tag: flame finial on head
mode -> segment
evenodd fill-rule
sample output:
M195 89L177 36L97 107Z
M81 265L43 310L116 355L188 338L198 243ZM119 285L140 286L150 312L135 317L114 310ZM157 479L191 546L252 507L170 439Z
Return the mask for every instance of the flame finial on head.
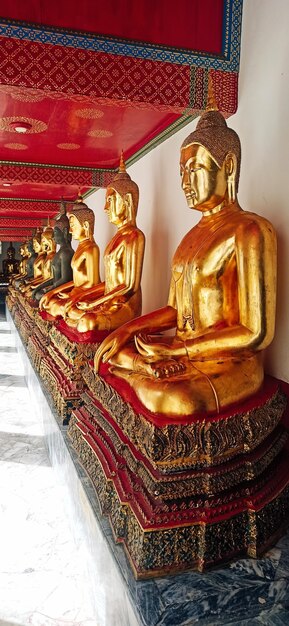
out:
M211 72L209 72L208 79L208 87L207 100L206 111L217 111L219 110L216 102L215 95L214 86Z
M61 215L66 215L66 205L62 197L60 204L60 209L59 213L57 217Z
M83 197L79 189L78 195L76 201L77 204L83 204Z
M126 167L124 159L124 154L122 149L120 157L119 172L120 173L126 173Z

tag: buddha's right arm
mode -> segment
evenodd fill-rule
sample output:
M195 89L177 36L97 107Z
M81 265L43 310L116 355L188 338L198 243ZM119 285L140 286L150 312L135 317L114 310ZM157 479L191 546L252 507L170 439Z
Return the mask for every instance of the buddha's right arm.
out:
M76 293L75 297L72 297L66 307L67 311L76 304L81 304L80 309L87 310L95 305L95 299L99 298L104 292L105 287L105 283L101 282L95 286L87 289L83 289L81 294Z
M171 306L167 306L153 311L153 312L134 319L125 324L111 333L100 345L95 355L94 363L96 372L97 370L98 372L101 360L105 363L116 354L137 334L141 332L154 333L167 330L176 326L177 320L177 310Z
M52 290L49 290L47 294L46 294L41 298L39 306L42 310L43 306L47 306L48 302L54 297L57 296L61 297L60 292L64 294L68 292L72 289L74 285L73 281L64 284Z

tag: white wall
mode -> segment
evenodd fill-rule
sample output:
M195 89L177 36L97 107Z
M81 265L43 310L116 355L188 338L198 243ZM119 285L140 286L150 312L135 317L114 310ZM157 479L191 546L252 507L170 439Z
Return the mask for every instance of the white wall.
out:
M268 218L276 228L278 236L279 257L278 296L276 335L273 343L267 352L267 370L274 375L289 382L288 324L289 320L289 171L289 39L288 35L289 13L289 0L244 0L240 73L239 80L239 106L237 114L229 118L229 125L237 131L240 137L243 151L239 194L240 205L245 209L256 212ZM188 209L180 187L179 166L179 149L184 138L195 128L196 121L186 127L131 167L128 172L140 187L140 201L138 217L138 225L146 234L146 248L143 279L143 313L166 304L170 275L170 262L175 249L182 237L198 220L198 214ZM96 223L95 236L102 252L113 231L103 211L105 191L101 190L92 195L86 203L96 211Z

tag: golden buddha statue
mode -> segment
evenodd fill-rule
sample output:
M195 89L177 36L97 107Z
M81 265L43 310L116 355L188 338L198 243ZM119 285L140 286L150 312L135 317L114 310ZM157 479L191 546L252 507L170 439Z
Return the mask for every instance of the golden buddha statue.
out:
M270 343L274 334L276 290L276 239L272 225L264 218L241 209L237 200L241 150L238 135L229 127L219 111L209 109L201 116L195 131L190 134L181 147L180 168L182 184L188 207L202 212L201 220L186 235L177 249L173 259L170 292L167 306L129 322L109 335L98 348L95 357L95 371L99 370L101 360L111 363L111 372L127 381L145 407L153 412L177 417L206 412L218 412L225 407L240 402L254 394L261 387L263 379L263 351ZM158 336L154 333L176 327L175 336Z
M27 258L27 254L26 243L22 243L20 246L19 251L20 256L21 256L19 268L19 274L22 275L20 274L24 275L25 271L25 267Z
M45 311L53 317L59 316L63 317L66 305L75 304L84 291L96 285L100 282L99 269L99 249L93 237L94 227L94 213L83 201L81 195L68 213L70 229L73 238L79 241L77 249L73 256L71 263L73 274L73 280L61 285L50 291L41 298L39 306L41 310Z
M34 273L34 262L36 258L37 254L34 250L33 244L33 240L31 239L25 243L24 251L26 260L25 265L25 273L15 277L13 281L13 285L19 290L23 284L24 285L27 280L33 279Z
M30 298L34 290L39 284L51 277L52 273L52 261L55 255L56 249L56 243L54 239L54 232L52 226L46 226L41 235L40 250L39 247L39 241L35 235L34 242L35 246L38 250L38 254L34 264L34 277L27 285L23 292Z
M76 326L79 333L94 330L113 330L141 313L142 302L141 285L140 287L145 243L144 234L136 227L136 218L139 196L138 186L131 179L126 170L122 156L119 171L107 189L105 205L104 209L108 214L109 221L117 227L117 232L107 246L104 255L105 280L95 287L86 290L84 294L79 297L76 303L70 303L65 306L65 321L70 326Z
M42 250L42 244L41 239L42 229L37 229L37 230L32 239L33 248L35 255L33 265L33 276L29 279L27 278L21 286L20 289L23 292L28 289L28 287L34 279L38 278L42 275L43 263L44 259L46 255L46 250Z
M23 242L20 246L19 251L20 257L21 257L19 265L19 272L13 278L11 282L12 287L16 288L16 281L22 279L24 276L26 272L26 265L28 258L27 242Z
M54 241L59 247L51 262L52 276L39 284L33 291L32 296L33 299L39 301L43 295L65 283L72 280L72 271L71 262L74 252L71 243L71 236L69 233L69 221L65 211L56 218L53 230L54 234Z

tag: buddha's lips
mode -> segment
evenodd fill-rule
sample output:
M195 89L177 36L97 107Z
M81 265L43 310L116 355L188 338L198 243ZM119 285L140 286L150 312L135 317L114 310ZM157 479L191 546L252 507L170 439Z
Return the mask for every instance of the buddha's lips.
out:
M187 201L191 201L191 202L196 198L196 194L194 193L187 193L185 194Z

